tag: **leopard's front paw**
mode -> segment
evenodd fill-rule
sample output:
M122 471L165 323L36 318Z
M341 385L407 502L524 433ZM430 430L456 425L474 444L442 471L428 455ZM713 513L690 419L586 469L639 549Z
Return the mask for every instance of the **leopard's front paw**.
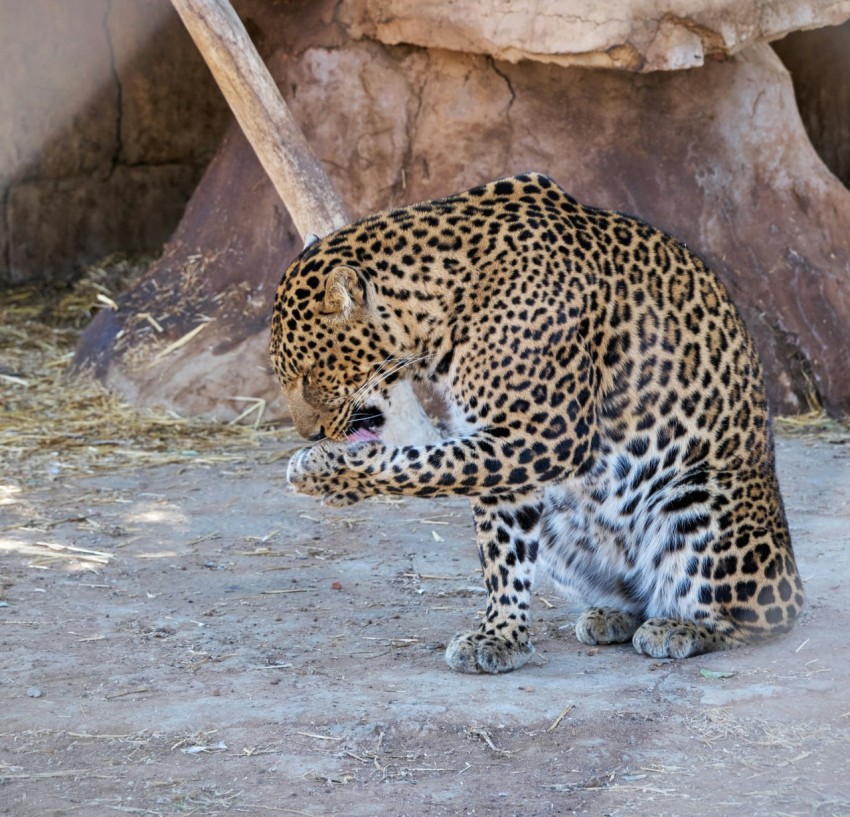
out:
M349 444L324 441L310 447L298 450L290 459L287 470L287 481L298 493L322 498L325 504L338 507L354 504L368 496L356 473L350 469L347 459L351 447Z
M327 444L316 444L316 445L298 450L290 458L287 469L287 482L299 493L314 496L324 496L329 482L339 472L339 461L333 457L332 452Z
M451 640L446 651L446 661L453 670L465 673L500 673L512 671L524 665L534 653L534 646L527 640L518 642L499 636L478 631L457 633Z

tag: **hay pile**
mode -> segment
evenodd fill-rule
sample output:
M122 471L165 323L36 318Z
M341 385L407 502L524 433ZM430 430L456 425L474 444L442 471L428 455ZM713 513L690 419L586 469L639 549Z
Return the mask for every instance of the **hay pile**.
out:
M791 416L781 416L775 418L775 426L780 436L793 437L814 438L837 444L844 444L850 442L850 417L841 419L831 418L822 408L816 407L803 414Z
M151 260L113 257L91 267L70 293L45 293L34 288L0 292L0 471L3 483L34 486L61 476L92 473L129 464L159 464L176 461L221 462L244 458L247 449L256 447L267 433L248 426L182 418L129 406L94 382L68 379L66 374L80 331L98 308L113 308L118 293L148 266Z

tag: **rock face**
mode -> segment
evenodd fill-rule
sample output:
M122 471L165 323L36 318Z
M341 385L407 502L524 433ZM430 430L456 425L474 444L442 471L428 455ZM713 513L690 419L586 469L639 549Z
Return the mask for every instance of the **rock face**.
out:
M777 39L793 31L838 24L850 17L850 2L818 2L814 0L789 0L779 3L768 0L679 0L674 3L648 0L538 0L531 7L506 0L455 0L450 4L412 0L350 0L342 6L342 15L354 37L367 37L391 45L410 44L423 47L489 55L499 61L516 62L528 60L571 66L613 68L644 72L698 67L709 59L726 58L755 43Z
M643 74L582 69L529 61L513 64L478 55L349 41L332 25L311 29L311 45L302 52L278 51L269 63L295 115L355 215L453 192L483 181L531 169L547 173L584 203L630 212L680 237L721 274L752 331L764 360L774 410L797 413L819 399L831 412L850 411L850 256L850 193L827 171L808 141L798 115L788 74L768 45L756 45L731 58L690 71ZM141 402L229 419L244 410L246 396L266 402L266 419L286 411L266 358L268 315L276 282L299 245L289 219L240 134L231 130L197 191L160 264L121 301L119 312L101 312L84 335L75 362ZM178 349L161 353L203 323L207 324ZM143 313L154 315L165 331L157 333Z

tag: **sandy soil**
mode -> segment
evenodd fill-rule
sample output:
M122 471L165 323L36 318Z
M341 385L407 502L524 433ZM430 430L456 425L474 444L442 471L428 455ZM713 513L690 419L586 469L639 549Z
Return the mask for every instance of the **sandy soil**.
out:
M537 597L537 659L516 673L495 677L461 676L450 672L441 656L449 636L471 624L483 601L467 506L461 501L373 501L339 512L289 493L284 480L286 443L271 444L224 464L187 452L185 464L131 469L83 479L49 478L22 491L0 485L0 817L67 815L393 815L815 815L850 815L850 607L850 444L780 439L780 473L809 605L798 627L782 640L755 648L676 662L644 659L627 646L591 649L577 643L571 628L578 611L543 584Z

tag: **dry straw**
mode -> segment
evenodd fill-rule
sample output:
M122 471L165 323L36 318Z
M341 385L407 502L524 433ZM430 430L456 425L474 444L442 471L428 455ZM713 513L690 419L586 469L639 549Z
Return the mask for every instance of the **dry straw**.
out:
M257 445L263 435L249 426L182 418L156 411L135 409L90 379L69 379L67 372L81 328L98 308L111 308L123 286L144 270L150 261L112 257L90 268L69 293L46 293L33 287L0 292L0 481L5 484L32 485L63 476L89 473L130 464L162 464L175 461L218 462L244 458L244 450ZM246 412L245 422L253 422L257 413L252 405Z

